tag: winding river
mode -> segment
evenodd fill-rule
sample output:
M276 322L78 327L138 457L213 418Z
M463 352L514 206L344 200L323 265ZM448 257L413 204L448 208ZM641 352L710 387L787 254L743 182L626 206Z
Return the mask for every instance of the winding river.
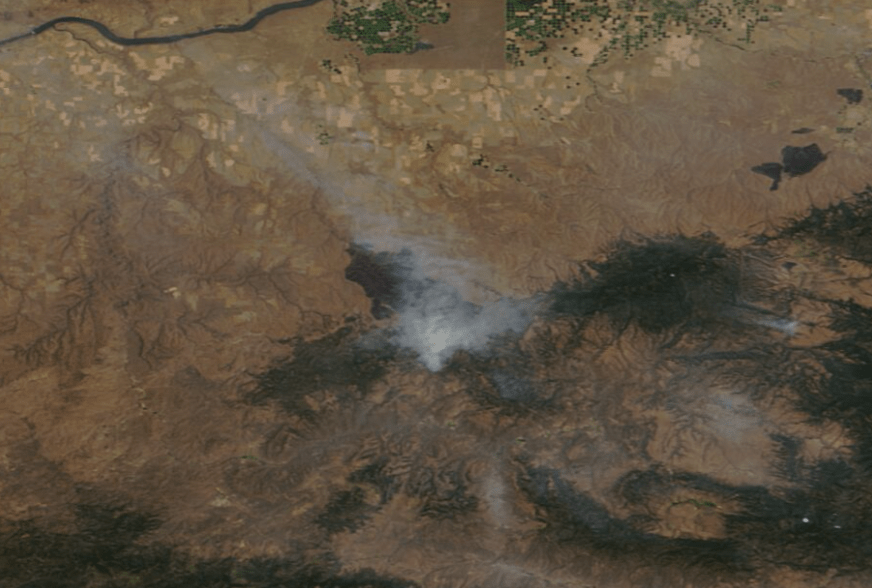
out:
M73 23L85 25L94 29L109 41L122 46L134 46L164 44L174 43L179 41L221 33L236 33L249 31L253 29L264 19L278 13L294 9L307 7L318 3L323 0L299 0L290 2L282 2L260 10L244 23L236 25L221 25L193 32L173 35L148 37L124 37L117 34L102 23L88 18L69 16L55 18L36 27L25 33L0 40L0 45L5 45L41 34L53 28L58 24Z

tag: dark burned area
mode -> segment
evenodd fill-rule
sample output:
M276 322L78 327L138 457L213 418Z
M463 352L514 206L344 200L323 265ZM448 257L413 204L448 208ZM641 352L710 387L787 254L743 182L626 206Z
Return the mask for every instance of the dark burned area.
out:
M406 254L390 254L382 252L375 253L367 248L353 243L348 249L351 260L345 271L345 278L362 286L366 294L372 301L371 314L376 319L384 319L392 316L402 302L401 283L401 273L406 266Z
M577 491L554 469L527 467L518 477L518 487L539 510L540 515L546 524L544 533L557 543L575 545L590 552L593 556L619 560L630 554L636 565L666 567L677 563L686 570L717 578L743 579L751 570L747 556L741 550L741 544L730 540L704 540L680 538L668 538L644 531L645 516L629 520L622 520L612 516L606 508L589 497Z
M353 323L315 340L288 339L289 354L253 378L243 397L250 404L277 403L291 423L327 424L332 411L362 411L374 386L393 372L458 386L465 411L494 429L442 430L444 436L483 434L511 437L516 427L545 426L563 413L589 409L605 422L600 434L576 432L561 443L579 443L594 455L600 446L613 446L627 465L604 492L586 491L571 474L572 461L548 463L549 444L518 443L504 463L509 473L503 499L536 521L519 556L530 563L571 560L577 573L594 570L601 561L632 572L638 585L657 586L682 581L701 586L746 585L766 570L788 569L809 574L872 574L872 362L872 310L851 300L831 300L766 281L764 274L780 260L774 251L783 240L800 237L818 242L837 255L872 267L872 191L868 188L845 201L810 212L744 249L731 249L711 234L696 236L669 235L616 242L600 260L579 264L577 275L549 291L550 307L525 342L509 341L491 355L460 352L436 375L399 358L398 350L357 345L362 329ZM166 523L161 512L142 512L123 502L74 506L74 523L58 529L41 520L0 521L0 568L4 572L3 586L186 587L400 588L421 584L365 569L350 572L331 548L336 538L358 536L397 505L410 505L412 517L430 524L482 530L489 503L466 456L444 456L434 449L428 461L373 449L323 490L323 497L306 521L320 550L317 558L305 550L285 558L241 560L235 558L197 559L151 538ZM681 415L686 408L669 399L671 382L694 381L701 374L733 383L737 395L759 405L785 401L795 412L795 420L813 426L837 424L850 439L843 456L813 460L803 453L804 438L772 428L769 432L775 450L769 467L779 481L774 484L733 484L711 474L668 467L650 455L652 433L632 422L635 439L617 421L628 405L664 406ZM795 347L774 329L756 326L755 321L789 315L790 304L806 299L826 306L832 338L822 343ZM389 256L357 251L347 274L386 306L399 300L399 284L391 277ZM721 530L712 536L664 535L659 505L691 504L721 521ZM623 349L645 342L657 353L650 363L616 373L599 357L611 347ZM620 383L606 385L604 377L643 378L654 366L668 370L667 376L622 388ZM324 391L335 395L334 408L318 408ZM591 331L605 323L612 333L597 340ZM587 367L573 381L564 376Z
M790 176L794 177L811 172L816 166L826 160L826 155L822 152L817 144L815 143L803 147L791 146L786 146L781 150L784 172Z
M416 583L379 575L366 569L356 573L341 573L337 561L314 563L292 559L284 560L267 558L244 561L227 558L210 560L196 559L178 552L169 546L143 544L138 540L161 524L156 516L132 510L118 505L83 503L75 506L76 521L73 530L51 531L27 521L0 521L0 568L3 572L1 586L37 588L83 587L118 588L132 586L163 588L227 587L232 586L338 588L414 588Z
M837 202L825 208L813 208L808 215L793 221L769 235L762 236L758 242L765 243L770 241L800 237L808 237L826 247L831 248L836 255L845 259L855 260L867 265L872 263L872 186L868 186L853 195L851 199Z
M845 99L849 105L859 104L863 98L863 90L855 88L840 88L836 90L837 94Z
M723 309L735 303L739 292L740 280L736 256L730 252L711 234L699 237L652 238L636 243L625 241L618 242L604 262L590 262L581 268L581 276L570 283L559 283L552 293L553 298L552 311L555 315L564 315L584 319L603 312L620 331L633 323L648 332L659 333L673 328L701 324L722 314Z
M773 180L770 187L771 191L777 190L782 178L782 172L791 177L795 177L809 173L827 158L818 145L814 143L803 147L786 146L781 150L782 162L768 162L752 167L751 171L765 176ZM793 131L793 133L802 134L812 129L801 129Z
M319 339L307 341L298 338L288 342L293 345L293 357L276 360L271 368L256 377L256 388L247 396L252 403L262 403L269 400L277 401L286 411L306 421L314 420L316 414L307 398L325 390L358 395L365 394L371 384L383 378L388 369L387 363L395 357L395 351L389 347L376 350L366 350L355 346L351 337L354 327L346 326Z
M802 570L868 572L872 549L872 501L867 489L872 482L872 310L852 301L815 299L830 306L830 327L839 337L810 348L789 348L781 340L761 338L740 346L731 345L730 308L757 308L753 302L767 296L753 276L742 275L741 254L727 249L710 236L691 238L679 236L616 243L604 262L581 265L577 279L557 284L553 291L551 311L555 317L571 317L581 330L596 315L604 315L619 333L631 326L652 334L673 334L661 348L666 360L686 365L704 365L708 372L722 374L739 383L747 397L759 400L786 396L809 423L837 422L852 436L851 459L806 464L796 455L800 440L773 435L783 448L773 466L786 482L784 488L730 486L695 473L632 472L622 483L625 501L645 504L659 489L680 485L739 502L743 510L725 516L726 538L712 542L720 546L710 551L703 541L688 541L680 548L689 564L698 548L701 563L712 553L718 553L717 562L732 570L751 569L763 562ZM555 471L526 475L526 493L540 507L559 536L606 548L614 541L614 552L669 549L670 540L648 535L630 522L606 516L605 508L572 491ZM794 236L809 237L831 248L837 255L872 266L872 211L869 188L825 209L814 209L772 236L757 239L759 245ZM686 355L669 352L669 347L682 337L696 341L697 353ZM635 489L627 496L627 480L636 476ZM790 292L787 299L798 299L810 293ZM773 300L785 297L770 291Z
M484 357L463 352L458 353L444 369L445 375L456 377L460 380L465 391L478 406L495 411L495 414L513 416L528 415L556 409L552 394L544 389L542 383L537 380L530 366L534 359L514 344L502 349L497 357Z

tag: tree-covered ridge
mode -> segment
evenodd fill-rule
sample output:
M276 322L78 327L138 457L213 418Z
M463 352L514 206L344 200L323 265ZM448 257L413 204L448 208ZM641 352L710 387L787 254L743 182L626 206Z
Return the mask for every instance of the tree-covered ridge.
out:
M384 2L366 5L350 6L349 0L340 0L337 4L337 15L332 18L326 29L338 40L347 40L357 42L366 54L387 53L411 53L421 48L418 39L418 26L422 24L440 24L449 21L448 4L439 0L388 0Z
M757 0L507 0L507 59L516 65L523 65L525 57L537 56L548 48L550 39L560 39L570 35L585 35L608 39L593 60L594 67L618 51L627 57L672 33L695 35L702 33L729 33L733 41L749 43L756 24L769 20L769 13L780 12L781 6Z

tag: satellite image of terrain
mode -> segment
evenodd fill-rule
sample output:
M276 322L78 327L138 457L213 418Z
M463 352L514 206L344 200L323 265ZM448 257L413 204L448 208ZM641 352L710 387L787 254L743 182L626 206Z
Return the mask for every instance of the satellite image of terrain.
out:
M867 588L872 585L872 54L872 3L854 0L0 0L0 588Z

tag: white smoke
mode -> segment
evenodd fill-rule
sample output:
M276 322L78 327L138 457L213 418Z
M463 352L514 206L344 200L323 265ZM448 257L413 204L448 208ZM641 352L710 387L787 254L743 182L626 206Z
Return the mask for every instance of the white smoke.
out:
M345 215L355 242L375 252L406 253L411 264L401 269L403 294L401 306L395 309L399 314L397 332L391 343L414 350L424 365L432 371L439 371L457 350L483 352L495 336L511 332L522 333L531 322L538 300L514 301L497 295L483 285L492 271L484 262L454 259L441 253L447 243L462 241L446 223L437 223L443 234L426 236L409 234L410 230L430 223L406 222L405 215L389 216L368 206L366 198L352 197L348 194L389 192L390 187L376 185L380 181L375 177L360 176L340 184L339 177L308 176L312 170L308 169L297 173L321 188L336 211ZM288 149L281 149L280 144L265 133L263 138L290 164L295 161Z
M467 239L442 218L422 212L411 198L398 198L404 189L378 174L354 172L314 156L317 140L312 134L283 131L285 121L293 128L312 116L293 95L277 96L271 88L275 80L263 80L247 68L205 58L211 49L208 43L185 44L184 53L195 62L213 64L209 73L215 93L237 108L235 138L241 142L255 138L296 178L315 186L336 214L342 215L355 242L375 252L408 253L402 271L403 297L399 305L396 329L390 343L414 350L427 368L436 372L458 350L483 351L495 336L510 332L520 333L529 325L536 302L514 301L503 298L484 285L492 281L493 271L486 263L458 259L457 249L468 243ZM371 150L376 148L371 141L357 143L335 143L333 147L351 152L355 149ZM428 226L433 230L430 234L422 234ZM374 343L380 337L369 337Z
M798 327L801 326L799 322L795 320L782 318L765 318L759 320L758 323L762 326L777 330L791 337L796 336Z
M517 301L502 297L477 304L463 298L458 288L451 284L422 274L422 266L410 268L403 283L403 299L399 309L398 327L392 343L414 350L424 365L432 371L439 371L457 350L483 352L492 342L494 337L509 333L521 334L531 323L538 301L533 299Z

